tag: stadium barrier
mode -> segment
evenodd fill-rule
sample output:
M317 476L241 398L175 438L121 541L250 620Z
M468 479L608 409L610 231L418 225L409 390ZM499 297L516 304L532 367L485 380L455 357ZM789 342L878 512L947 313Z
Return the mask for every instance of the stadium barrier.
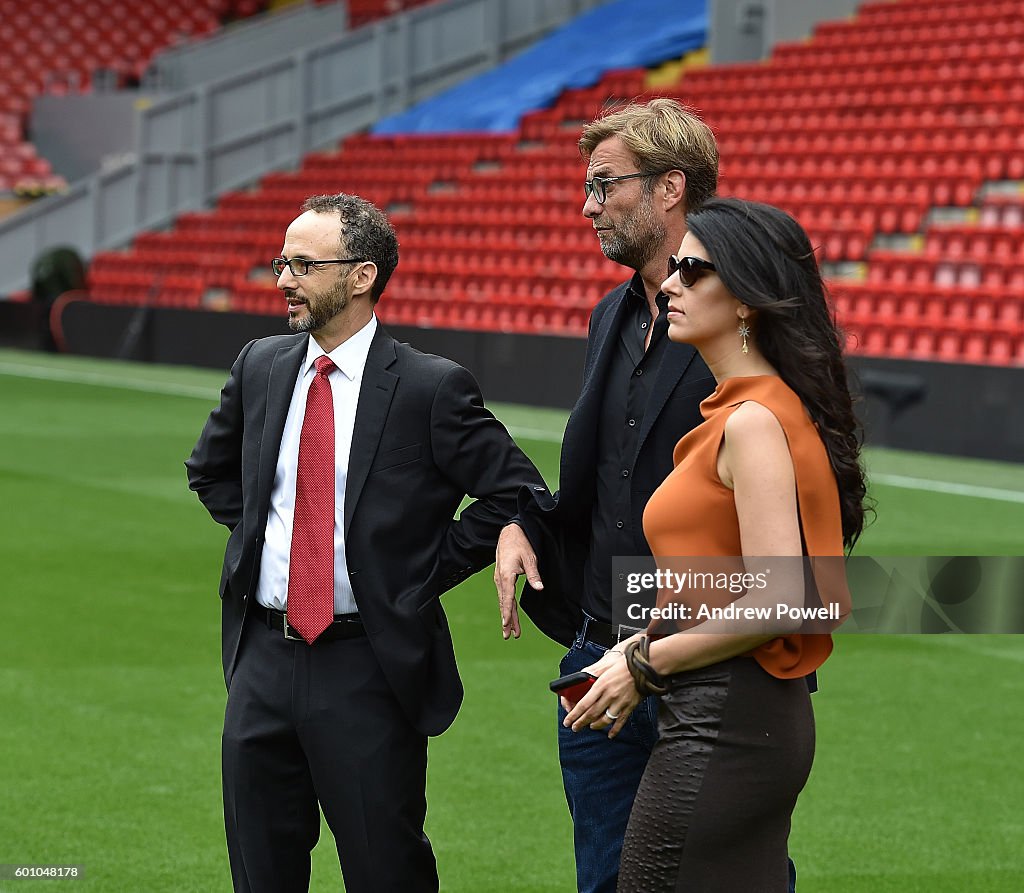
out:
M1020 368L855 356L847 358L853 373L853 388L863 394L858 409L864 422L868 443L894 448L1019 462L1024 456L1024 403L1019 398ZM564 408L571 407L579 393L586 339L553 335L458 330L388 325L393 335L421 350L452 358L474 373L487 400ZM153 306L147 312L145 327L136 334L132 359L169 364L183 364L227 369L250 339L288 332L284 317L232 312L213 312ZM61 313L62 333L70 352L105 357L123 356L124 336L139 308L69 300ZM920 400L894 409L889 398L870 382L920 382Z

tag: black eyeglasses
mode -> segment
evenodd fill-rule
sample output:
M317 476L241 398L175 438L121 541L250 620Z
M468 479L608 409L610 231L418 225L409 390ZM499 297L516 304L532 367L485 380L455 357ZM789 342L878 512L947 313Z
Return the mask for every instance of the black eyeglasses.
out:
M709 261L699 258L688 256L680 258L673 256L668 259L667 278L677 273L684 287L691 288L705 272L716 271L715 265Z
M631 179L653 177L660 176L660 173L636 173L632 174L613 177L595 177L584 182L584 189L586 197L589 198L592 194L598 204L603 204L607 197L607 184Z
M271 266L275 275L279 277L287 266L295 277L300 277L306 275L311 267L326 264L351 263L365 262L363 258L336 259L318 260L293 258L289 260L282 257L278 257L271 260Z

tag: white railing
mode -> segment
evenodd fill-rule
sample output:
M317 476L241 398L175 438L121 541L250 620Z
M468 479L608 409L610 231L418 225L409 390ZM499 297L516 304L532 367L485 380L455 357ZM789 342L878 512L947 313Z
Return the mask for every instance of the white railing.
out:
M64 193L43 199L0 222L0 296L27 286L31 261L41 252L56 245L69 245L87 259L97 252L127 244L138 231L168 226L179 213L209 206L220 194L254 182L266 171L295 167L308 151L328 145L494 65L582 11L601 4L605 0L450 0L394 16L219 80L177 93L140 111L137 150L120 168L103 171L73 185Z

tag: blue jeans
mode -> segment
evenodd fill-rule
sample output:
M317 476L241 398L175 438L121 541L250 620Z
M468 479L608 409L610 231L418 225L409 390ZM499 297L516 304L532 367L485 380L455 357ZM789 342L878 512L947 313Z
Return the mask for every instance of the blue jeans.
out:
M619 734L613 739L607 738L607 730L598 732L588 728L575 733L561 725L567 713L558 706L558 744L565 794L574 825L574 838L578 893L615 893L622 845L626 827L638 787L657 736L657 704L654 698L645 698L635 709ZM560 663L560 676L575 672L597 661L604 655L605 649L591 642L582 642L579 638Z
M658 735L656 698L649 697L640 702L616 738L608 739L607 730L598 732L588 728L575 733L561 724L567 714L558 703L558 742L564 789L573 825L578 893L615 893L624 834L638 787ZM607 649L578 637L560 664L560 676L575 672L598 661ZM789 864L789 893L795 893L796 870L791 858Z

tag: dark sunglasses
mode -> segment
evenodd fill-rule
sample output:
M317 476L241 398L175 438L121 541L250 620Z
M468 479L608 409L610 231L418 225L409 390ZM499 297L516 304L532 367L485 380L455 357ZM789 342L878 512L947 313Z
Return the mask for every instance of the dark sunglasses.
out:
M683 286L688 288L692 287L705 272L712 272L716 271L715 265L709 261L699 258L688 256L680 258L673 256L668 259L667 278L678 273Z

